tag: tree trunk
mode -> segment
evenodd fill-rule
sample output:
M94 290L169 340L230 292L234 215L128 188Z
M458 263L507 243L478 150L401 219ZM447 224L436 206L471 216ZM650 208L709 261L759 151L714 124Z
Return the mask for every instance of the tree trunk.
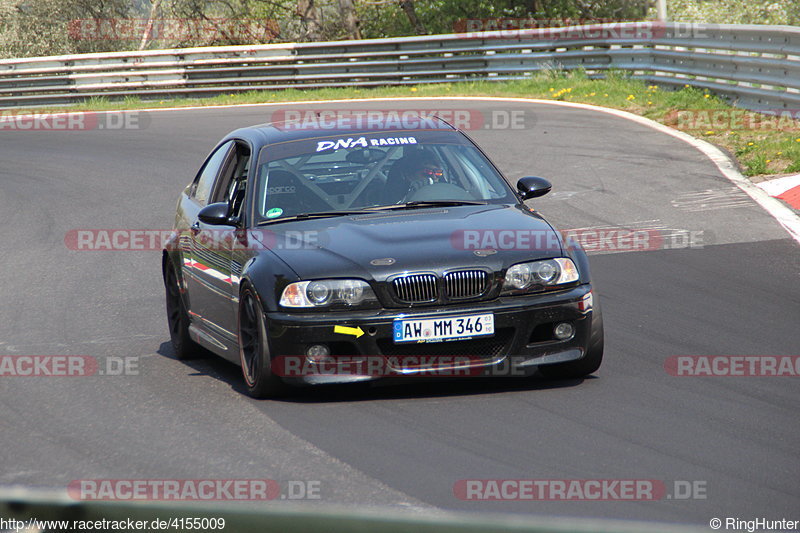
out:
M317 6L315 4L315 0L298 0L297 5L297 13L306 28L306 36L308 40L315 41L321 41L321 28Z
M144 50L146 46L149 39L155 17L157 13L159 5L161 0L151 0L152 2L151 8L147 24L140 43L139 50Z
M357 14L353 0L339 0L339 4L342 17L349 39L354 40L362 39L360 28L360 21Z
M416 33L419 35L427 35L428 33L425 27L417 16L415 9L414 0L399 0L400 6L406 14L411 24L414 28Z

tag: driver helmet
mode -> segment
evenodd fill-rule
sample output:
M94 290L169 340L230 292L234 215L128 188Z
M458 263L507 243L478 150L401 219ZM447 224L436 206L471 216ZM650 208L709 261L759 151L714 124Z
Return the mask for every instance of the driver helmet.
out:
M444 171L443 166L437 157L429 152L421 152L419 155L414 157L406 172L406 177L409 183L409 194L423 187L445 181Z

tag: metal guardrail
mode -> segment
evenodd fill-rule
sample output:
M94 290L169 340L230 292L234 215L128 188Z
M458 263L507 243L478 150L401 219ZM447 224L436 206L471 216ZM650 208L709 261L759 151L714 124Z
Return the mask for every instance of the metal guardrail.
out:
M800 108L800 28L786 26L728 25L634 22L560 28L457 34L351 41L277 44L89 54L0 60L0 108L69 104L93 97L121 98L129 95L152 99L181 96L208 96L258 90L277 90L290 88L361 87L407 85L480 80L513 80L551 69L585 70L590 77L603 77L610 69L624 71L651 84L679 87L686 84L712 91L750 109Z

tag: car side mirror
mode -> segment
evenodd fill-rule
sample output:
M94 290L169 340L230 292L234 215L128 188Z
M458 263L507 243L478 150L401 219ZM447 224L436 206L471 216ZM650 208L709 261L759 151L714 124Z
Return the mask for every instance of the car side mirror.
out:
M542 196L550 192L552 188L552 184L547 179L539 177L523 177L517 181L517 188L522 197L523 200Z
M218 226L219 225L226 225L230 223L229 216L229 206L227 202L219 202L210 204L200 210L198 214L198 219L205 224Z

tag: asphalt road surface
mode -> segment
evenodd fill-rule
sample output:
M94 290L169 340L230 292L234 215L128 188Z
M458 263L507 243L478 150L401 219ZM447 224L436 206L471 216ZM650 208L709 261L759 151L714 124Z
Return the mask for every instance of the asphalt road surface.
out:
M653 129L599 112L537 104L440 102L350 104L358 109L391 107L466 109L485 114L524 111L523 130L481 128L469 132L513 181L524 175L543 175L554 182L553 193L532 203L559 228L655 228L664 233L702 232L694 247L592 255L593 278L603 301L606 332L606 361L596 376L581 381L549 382L540 379L444 380L307 391L280 401L253 401L244 395L238 368L214 357L185 363L173 359L166 326L159 251L70 251L64 237L72 229L170 229L177 197L218 139L234 128L268 121L272 107L156 112L141 119L141 130L0 131L0 212L3 216L0 302L0 355L90 355L104 363L134 357L139 375L76 377L0 377L0 484L62 489L79 479L269 479L319 482L322 504L401 508L419 512L435 509L636 519L705 525L711 517L799 519L800 499L800 382L797 377L674 377L664 370L664 361L672 355L798 355L800 351L800 248L771 216L728 182L704 155L691 146ZM656 479L672 490L674 480L696 482L706 497L652 501L516 502L461 501L452 490L459 479Z

